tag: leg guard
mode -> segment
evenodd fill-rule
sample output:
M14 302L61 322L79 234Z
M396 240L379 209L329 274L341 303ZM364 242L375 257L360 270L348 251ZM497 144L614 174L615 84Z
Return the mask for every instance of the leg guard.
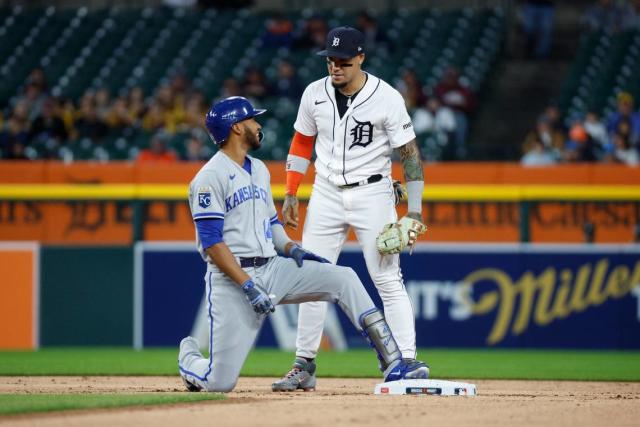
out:
M402 356L400 351L382 312L379 309L375 308L364 313L360 317L360 324L362 328L362 334L368 341L371 347L376 351L380 364L380 368L383 372L393 362L397 360L401 360Z

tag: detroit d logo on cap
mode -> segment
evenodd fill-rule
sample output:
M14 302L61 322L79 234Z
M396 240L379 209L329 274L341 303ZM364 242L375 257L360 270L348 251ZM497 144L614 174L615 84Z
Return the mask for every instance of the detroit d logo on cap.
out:
M208 208L211 204L211 188L208 187L198 188L198 203L200 207L204 208Z
M334 37L333 40L332 46L334 47L339 46L340 40L340 38L336 37Z

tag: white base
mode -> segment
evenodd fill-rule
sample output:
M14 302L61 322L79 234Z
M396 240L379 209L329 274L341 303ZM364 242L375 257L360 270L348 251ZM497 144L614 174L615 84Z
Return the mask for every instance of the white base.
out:
M407 394L412 395L429 395L452 396L473 396L477 395L477 390L475 384L451 381L424 379L414 379L410 380L403 380L381 383L375 386L374 394L403 395Z

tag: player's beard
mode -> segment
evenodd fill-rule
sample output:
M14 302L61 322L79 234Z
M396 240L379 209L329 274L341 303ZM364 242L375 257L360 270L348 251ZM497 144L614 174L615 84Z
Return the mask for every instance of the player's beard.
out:
M245 131L245 142L250 146L251 150L256 150L260 148L261 146L261 140L260 136L261 130L257 135L247 126L244 127Z
M336 89L341 89L347 86L348 82L336 83L332 80L331 85Z

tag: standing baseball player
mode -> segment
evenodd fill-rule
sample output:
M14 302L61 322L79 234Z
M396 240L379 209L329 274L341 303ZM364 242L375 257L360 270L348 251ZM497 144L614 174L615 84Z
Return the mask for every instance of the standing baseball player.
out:
M255 109L246 98L231 97L214 104L206 117L206 127L220 149L197 174L190 185L189 202L196 229L197 248L208 266L205 277L209 322L209 357L203 357L199 350L199 344L192 336L181 340L178 363L181 376L189 391L229 391L234 388L242 366L266 315L275 310L274 305L312 301L330 301L338 303L356 327L368 340L377 353L385 381L428 377L428 369L421 363L409 363L403 359L382 312L376 308L354 271L349 268L332 265L327 260L307 251L289 239L278 219L270 188L270 174L264 163L248 155L248 151L259 148L262 137L261 127L254 117L266 111Z
M315 142L316 160L316 176L303 230L302 246L335 264L347 236L349 228L353 228L363 251L368 271L383 301L385 315L405 362L425 364L416 361L415 328L413 310L402 279L398 254L405 245L413 245L418 235L426 230L421 213L424 180L421 162L411 121L400 93L382 80L361 70L365 58L364 35L351 27L337 27L327 34L326 49L317 53L325 57L329 76L311 83L303 93L294 127L295 131L286 164L287 182L283 213L284 224L298 228L298 209L297 190L310 162ZM299 309L296 358L293 367L283 378L272 385L273 391L289 391L315 383L315 359L321 338L327 307L322 301L301 304ZM394 186L391 176L391 154L395 148L403 164L408 200L408 214L397 222L395 202L400 186Z

